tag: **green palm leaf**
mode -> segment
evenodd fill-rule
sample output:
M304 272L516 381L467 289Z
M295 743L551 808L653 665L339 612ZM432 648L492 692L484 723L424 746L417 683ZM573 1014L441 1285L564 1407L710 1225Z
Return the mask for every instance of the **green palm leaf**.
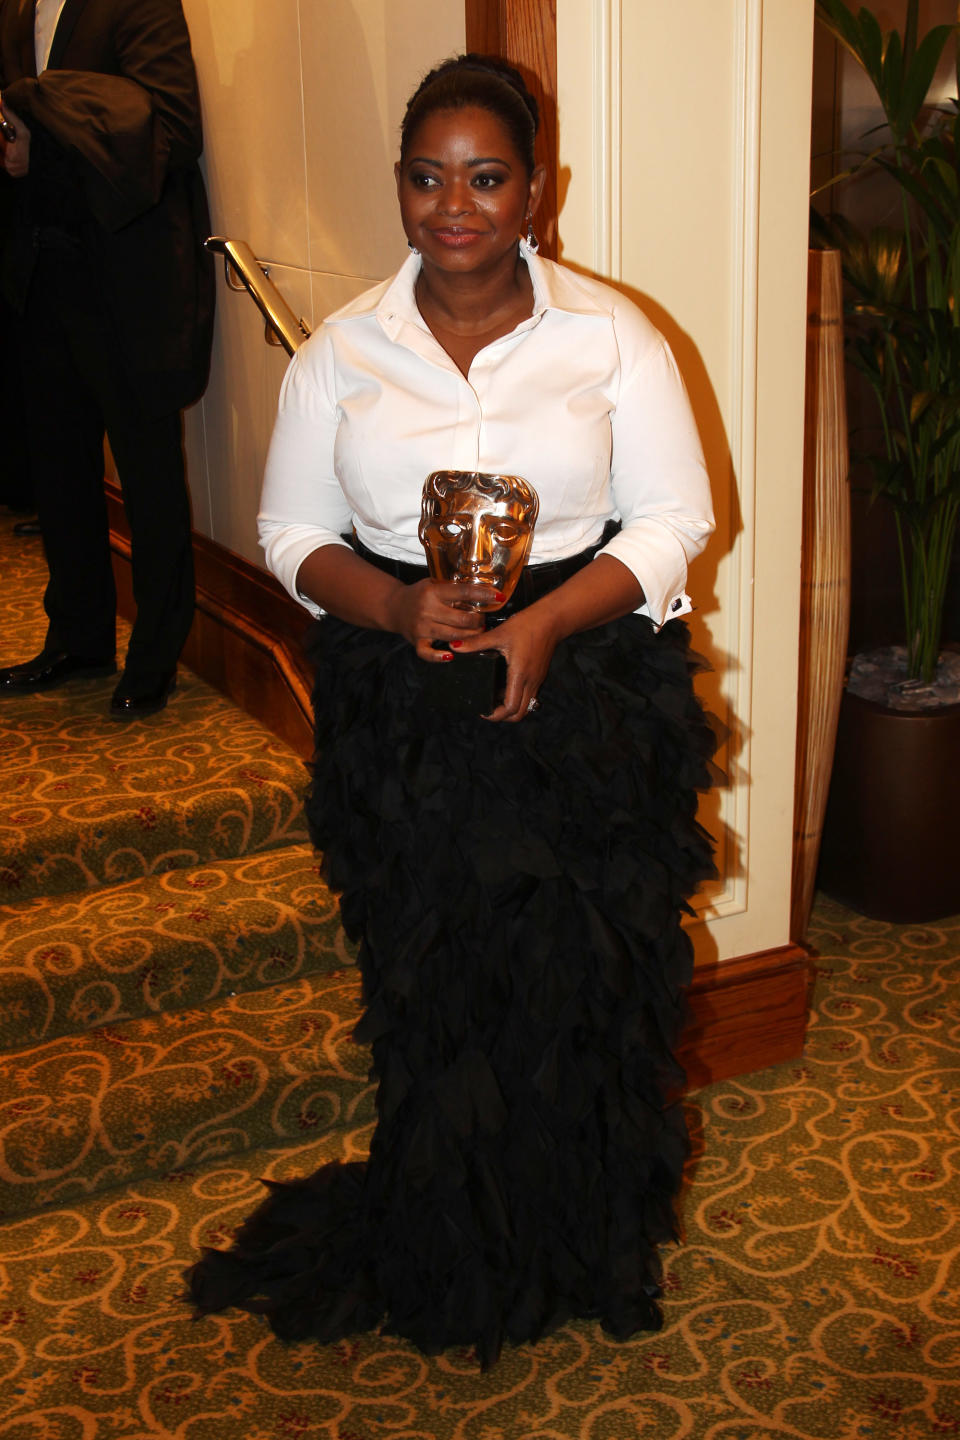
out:
M900 198L904 223L862 231L842 215L813 218L813 237L840 250L848 294L847 356L873 392L883 449L868 456L872 476L871 495L893 506L900 542L905 624L911 673L931 680L938 657L947 576L960 513L960 103L955 95L947 106L929 107L929 92L946 46L958 27L940 25L918 35L919 0L907 0L904 30L883 32L876 18L863 7L855 14L843 0L817 0L817 17L860 64L872 82L887 122L885 143L855 157L843 175L884 171Z

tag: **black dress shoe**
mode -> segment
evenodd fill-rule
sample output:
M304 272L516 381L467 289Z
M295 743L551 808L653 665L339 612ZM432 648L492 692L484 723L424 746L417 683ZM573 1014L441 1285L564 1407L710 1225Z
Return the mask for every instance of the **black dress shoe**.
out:
M42 534L42 529L38 519L33 518L16 522L13 527L13 533L18 536L36 536Z
M111 699L109 712L112 719L122 721L134 720L154 714L165 708L168 698L176 686L176 671L162 675L153 686L129 681L125 676L121 678Z
M43 651L30 661L0 669L0 696L21 695L55 688L73 680L100 677L115 674L117 666L114 659L98 659L76 656L57 651Z

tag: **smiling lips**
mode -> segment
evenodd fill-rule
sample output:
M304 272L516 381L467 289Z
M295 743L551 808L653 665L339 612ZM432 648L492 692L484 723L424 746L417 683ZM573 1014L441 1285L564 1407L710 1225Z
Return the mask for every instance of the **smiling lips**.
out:
M483 231L454 226L449 226L430 230L430 235L442 245L456 248L467 246L483 237Z

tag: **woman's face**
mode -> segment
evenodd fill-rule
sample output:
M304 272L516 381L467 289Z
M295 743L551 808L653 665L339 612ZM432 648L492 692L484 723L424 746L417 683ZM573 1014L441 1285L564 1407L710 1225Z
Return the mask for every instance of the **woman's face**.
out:
M480 106L436 112L426 117L410 138L406 160L395 167L402 222L408 239L421 253L425 267L432 265L449 272L469 273L491 268L512 251L519 233L526 228L526 214L537 207L544 180L542 166L530 177L506 127L496 115Z

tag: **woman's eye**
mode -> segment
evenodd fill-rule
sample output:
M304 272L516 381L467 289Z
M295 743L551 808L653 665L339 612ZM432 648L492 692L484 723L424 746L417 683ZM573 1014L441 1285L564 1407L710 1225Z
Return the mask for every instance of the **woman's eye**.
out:
M431 189L438 183L435 176L424 173L415 173L410 176L410 182L414 187L424 189Z
M499 186L502 182L502 177L495 174L481 174L474 177L473 183L476 188L489 189Z

